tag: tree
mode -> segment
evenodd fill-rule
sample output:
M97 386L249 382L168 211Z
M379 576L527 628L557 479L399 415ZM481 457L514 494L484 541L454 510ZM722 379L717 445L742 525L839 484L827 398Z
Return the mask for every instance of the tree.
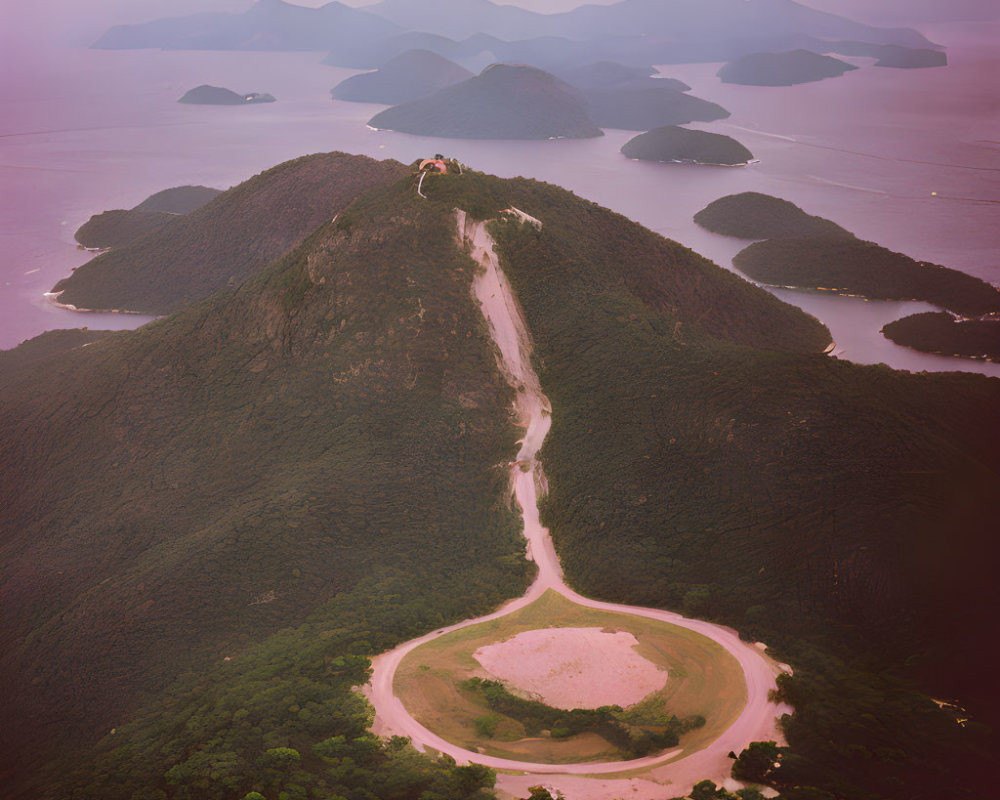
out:
M734 764L732 770L733 777L740 780L766 784L772 777L779 764L783 754L775 741L754 741L745 749L741 753Z

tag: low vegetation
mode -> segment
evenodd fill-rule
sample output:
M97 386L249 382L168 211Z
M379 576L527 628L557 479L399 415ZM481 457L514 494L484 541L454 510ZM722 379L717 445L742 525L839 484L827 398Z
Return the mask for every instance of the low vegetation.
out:
M593 733L606 740L620 751L626 759L646 756L677 745L682 734L705 724L704 718L694 717L683 720L661 711L648 719L642 719L640 713L623 710L620 706L604 706L594 709L560 709L512 694L501 682L470 677L462 686L496 714L477 718L477 728L491 738L502 717L512 719L522 726L527 736L539 736L544 732L556 739L566 739L580 734Z

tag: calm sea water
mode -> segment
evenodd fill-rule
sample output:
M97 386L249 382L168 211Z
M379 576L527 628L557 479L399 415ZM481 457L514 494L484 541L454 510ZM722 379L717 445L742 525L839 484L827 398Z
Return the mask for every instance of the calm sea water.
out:
M695 212L721 195L750 190L781 196L890 248L1000 282L1000 95L991 81L1000 71L996 25L929 29L930 37L949 45L949 68L916 71L877 69L861 58L862 69L819 83L780 88L726 86L713 75L719 65L666 66L662 70L691 84L696 94L730 109L732 118L700 127L740 138L761 161L744 169L632 163L617 151L635 132L611 131L596 141L480 142L442 140L369 130L364 123L382 107L331 101L327 90L352 72L321 66L318 54L64 51L53 55L51 70L10 76L0 89L0 347L8 348L43 331L59 327L131 328L144 320L135 316L74 314L51 307L41 295L92 255L76 248L72 234L90 215L110 208L129 208L159 189L190 183L226 188L284 160L310 152L340 150L407 162L440 151L478 168L504 176L522 175L558 183L684 244L727 268L744 243L702 231L690 220ZM778 291L779 296L811 312L831 327L838 357L917 371L972 370L1000 377L1000 365L924 355L895 346L877 333L885 322L928 307L917 303L887 303ZM275 94L279 103L245 107L182 106L175 102L187 89L202 83Z

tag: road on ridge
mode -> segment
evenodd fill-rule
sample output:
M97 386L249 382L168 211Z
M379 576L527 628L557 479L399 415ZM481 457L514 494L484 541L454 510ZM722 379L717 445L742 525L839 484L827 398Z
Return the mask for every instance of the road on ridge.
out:
M518 422L526 431L512 471L515 496L522 511L528 558L537 564L538 576L522 597L512 600L491 614L452 625L403 644L373 659L373 675L364 692L376 709L375 732L406 736L419 748L432 748L453 757L459 764L472 762L500 770L516 770L526 775L499 775L497 789L524 797L530 786L542 783L574 800L628 795L636 800L662 798L667 783L673 795L687 793L696 781L707 778L721 782L728 778L732 762L727 753L739 752L754 740L780 738L775 719L790 710L769 700L779 668L757 646L746 644L730 629L663 610L597 601L581 596L566 585L548 530L541 525L537 501L539 486L544 490L545 478L535 457L551 425L549 404L531 363L531 345L524 315L499 264L484 223L470 221L462 211L458 212L459 237L471 244L473 258L484 268L472 286L499 352L498 365L515 392ZM413 718L393 691L393 676L402 659L412 650L446 633L501 617L530 604L550 589L583 607L654 619L692 630L718 643L737 660L746 675L747 703L734 723L705 748L685 756L682 749L629 761L568 764L546 764L492 757L459 747L431 732ZM644 778L588 778L647 768L651 770Z

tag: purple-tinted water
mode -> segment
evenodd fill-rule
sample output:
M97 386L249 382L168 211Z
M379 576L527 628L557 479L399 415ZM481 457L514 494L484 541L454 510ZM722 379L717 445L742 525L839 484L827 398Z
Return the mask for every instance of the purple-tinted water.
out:
M226 188L281 161L310 152L340 150L405 161L442 151L480 169L505 176L524 175L557 183L624 214L730 268L730 259L745 243L704 232L690 221L695 212L721 195L750 190L779 195L890 248L1000 282L1000 224L1000 100L989 80L1000 72L1000 61L989 30L953 26L928 31L932 38L951 45L949 68L911 71L873 68L868 60L856 60L863 68L836 79L793 87L740 87L721 84L714 75L719 65L664 66L663 73L687 81L697 94L729 108L732 118L698 127L736 136L761 160L748 168L716 168L631 162L617 151L635 132L609 131L604 138L580 141L516 142L451 141L369 130L364 122L382 107L331 101L327 91L351 72L319 65L319 54L62 50L52 69L11 76L0 88L0 345L8 347L55 327L132 327L141 320L123 315L79 315L53 308L41 295L92 255L76 249L72 234L93 212L133 206L159 189L190 183ZM927 306L904 303L879 303L782 291L776 293L815 314L832 328L839 357L915 370L967 369L1000 376L1000 365L931 356L896 347L877 333L884 322ZM175 100L200 82L276 95L278 103L244 107L183 106Z

